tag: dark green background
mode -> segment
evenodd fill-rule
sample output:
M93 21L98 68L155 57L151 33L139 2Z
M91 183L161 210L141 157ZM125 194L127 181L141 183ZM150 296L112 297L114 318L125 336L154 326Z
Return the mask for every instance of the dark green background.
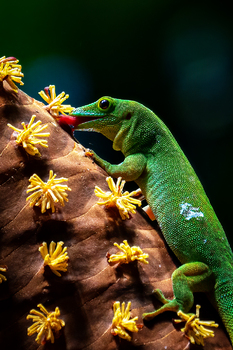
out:
M4 55L17 57L22 65L25 76L23 90L32 96L41 100L37 92L50 84L55 84L57 93L64 91L70 94L69 103L76 107L96 100L103 95L136 100L146 105L162 118L170 128L187 155L199 176L232 244L233 238L231 219L233 192L232 173L233 127L233 28L231 2L223 0L219 1L132 0L105 1L101 0L55 1L37 1L9 2L5 1L1 3L1 48L0 57ZM96 149L104 158L113 159L113 155L107 148L103 138L89 133L78 133L77 137L85 146Z

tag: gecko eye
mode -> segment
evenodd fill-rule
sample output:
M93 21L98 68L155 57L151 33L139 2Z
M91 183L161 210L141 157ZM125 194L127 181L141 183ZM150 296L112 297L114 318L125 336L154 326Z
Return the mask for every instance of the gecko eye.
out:
M97 106L99 110L105 114L112 112L114 109L115 108L114 99L111 98L107 96L103 96L105 97L100 98L97 103Z
M110 103L107 99L103 99L99 101L99 108L104 110L108 109L108 108L110 104Z

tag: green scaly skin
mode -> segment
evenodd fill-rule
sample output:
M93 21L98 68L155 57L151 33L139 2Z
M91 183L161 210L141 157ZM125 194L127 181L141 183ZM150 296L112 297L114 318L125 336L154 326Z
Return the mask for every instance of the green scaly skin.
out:
M211 205L199 180L189 162L165 124L150 110L137 102L104 97L96 102L74 110L71 115L77 117L87 117L88 121L76 126L80 130L93 130L101 133L113 141L113 148L122 152L126 159L118 165L114 165L102 159L94 153L94 160L113 177L121 177L127 181L135 181L141 189L158 222L166 241L181 263L181 267L175 270L172 276L173 283L174 299L170 300L165 299L161 291L157 290L155 292L160 301L164 304L161 308L153 312L143 314L144 319L148 320L167 310L188 312L193 304L193 292L208 292L216 305L233 344L233 289L232 252L223 229Z

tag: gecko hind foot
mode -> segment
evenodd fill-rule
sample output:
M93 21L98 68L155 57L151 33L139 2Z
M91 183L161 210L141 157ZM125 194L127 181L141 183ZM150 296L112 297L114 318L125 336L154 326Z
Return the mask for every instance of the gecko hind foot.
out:
M152 290L154 291L152 292L155 297L163 304L166 304L170 302L171 300L166 299L164 296L163 292L159 289L154 289L156 290Z
M161 290L157 289L153 291L153 293L160 302L164 304L163 306L156 310L152 312L147 313L143 313L142 318L146 320L150 320L154 318L156 316L166 311L172 311L176 312L179 310L180 306L176 299L170 300L166 299L163 294Z
M150 219L151 221L155 221L156 219L156 218L153 212L152 211L152 210L149 205L147 205L142 208L146 213Z

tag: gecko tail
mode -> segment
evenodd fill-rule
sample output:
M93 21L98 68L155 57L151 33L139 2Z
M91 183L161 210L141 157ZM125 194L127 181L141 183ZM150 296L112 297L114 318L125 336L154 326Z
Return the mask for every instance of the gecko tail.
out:
M231 341L232 346L233 344L233 281L231 278L231 281L225 281L217 282L215 288L215 298L219 313L227 331Z

